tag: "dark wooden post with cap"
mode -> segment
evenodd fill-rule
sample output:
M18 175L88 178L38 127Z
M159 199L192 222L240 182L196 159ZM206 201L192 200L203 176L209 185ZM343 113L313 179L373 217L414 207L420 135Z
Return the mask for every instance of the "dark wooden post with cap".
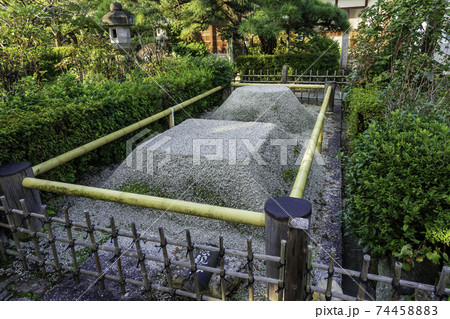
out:
M38 190L27 189L22 186L22 180L26 177L35 177L32 168L31 163L27 162L16 162L0 166L0 196L5 196L7 202L10 208L21 210L23 209L19 200L24 199L28 212L42 214L41 199ZM39 230L41 226L38 220L34 218L30 218L31 228L35 231ZM22 226L23 218L16 214L13 214L14 222L17 226Z
M300 218L305 219L309 217L311 213L311 205L308 200L289 197L275 197L268 200L265 205L265 246L266 254L276 256L280 256L280 241L288 239L288 226L290 219L295 219ZM287 243L286 252L286 266L290 269L296 266L292 258L298 258L298 254L304 250L298 247L296 237L291 234L291 244ZM266 261L266 277L279 278L279 264L274 262ZM292 290L304 289L302 288L292 288L292 280L296 284L298 275L292 275L293 271L286 271L286 293ZM278 286L269 283L267 293L269 300L278 300ZM285 296L285 300L292 300L292 292ZM304 241L305 236L301 236L300 241ZM306 249L305 252L305 263L304 267L306 267ZM307 224L309 227L309 220Z

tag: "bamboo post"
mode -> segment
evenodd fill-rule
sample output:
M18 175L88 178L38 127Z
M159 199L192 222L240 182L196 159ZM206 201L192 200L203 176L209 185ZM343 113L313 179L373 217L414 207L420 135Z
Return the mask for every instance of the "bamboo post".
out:
M367 276L369 268L370 259L371 259L369 255L364 255L362 270L361 272L360 279L359 287L357 295L357 301L362 301L364 298L366 291L367 280Z
M336 81L327 81L325 82L324 93L324 97L325 97L328 87L331 86L332 88L331 94L330 97L328 104L327 110L331 113L334 109L334 99L335 95Z
M175 125L174 111L172 107L172 113L169 114L168 119L169 129L174 127Z
M265 221L265 251L267 255L276 256L280 256L280 240L287 240L288 226L289 218L307 218L311 213L311 205L307 200L289 197L276 197L268 200L265 205L265 210L266 214ZM278 278L279 264L275 262L266 261L266 276L272 278ZM278 300L277 285L269 284L267 294L269 300Z
M441 300L444 300L445 297L444 292L448 283L450 279L450 267L448 266L444 266L442 269L441 275L439 281L436 291L436 293L437 297Z
M334 271L335 252L336 252L335 248L332 248L330 254L330 258L328 271L327 286L325 296L326 301L331 301L332 295L332 287Z
M254 291L253 286L254 282L253 265L253 255L252 244L252 240L251 238L247 238L247 260L248 274L249 278L248 281L249 297L249 301L254 301Z
M10 227L10 229L16 248L25 270L28 270L28 266L20 245L19 236L18 236L16 227L17 227L14 223L13 217L6 199L5 196L1 196L0 198L4 209L6 214L7 221Z
M114 246L114 257L117 264L119 278L119 282L121 290L121 295L125 295L126 291L125 290L125 283L121 261L121 250L118 243L118 235L119 231L116 227L114 218L110 216L111 234L112 232L111 238L113 242Z
M91 249L94 256L97 272L97 274L98 280L100 284L101 290L105 290L104 278L100 261L98 253L98 244L97 244L95 239L94 232L95 227L93 226L91 222L89 213L85 210L85 217L87 225L87 229L86 232L88 233L91 243Z
M223 243L223 236L220 236L219 239L219 244L220 268L220 282L221 290L222 300L225 301L226 294L225 293L225 278L224 261L225 251Z
M193 277L196 296L196 299L200 302L201 298L198 280L197 271L197 266L195 262L194 255L193 256L194 247L192 243L189 229L186 229L187 248L187 252L189 256L192 277Z
M39 245L39 239L36 233L32 234L31 236L36 256L39 261L38 263L41 270L43 276L46 276L45 263L40 252ZM32 233L33 233L33 229L31 223L29 213L24 199L21 199L20 202L22 209L22 211L25 217L24 218L26 222L28 230Z
M394 268L395 266L394 273L394 277L392 283L393 288L392 297L391 296L392 301L397 301L399 297L399 294L398 289L400 285L400 281L402 268L402 264L400 262L396 262Z
M283 65L282 72L281 83L286 84L288 83L288 65Z
M69 242L69 247L71 251L71 254L73 266L75 271L74 276L75 281L78 285L80 283L79 274L78 262L77 260L75 248L75 240L73 239L72 232L72 222L69 218L68 211L67 207L64 207L63 212L64 210L65 223L64 227L66 230Z
M306 291L306 301L310 301L312 299L311 282L312 261L312 245L308 245L307 250L307 255L306 282L305 293Z
M4 245L2 238L2 236L0 236L0 250L2 257L2 261L6 263L7 261L7 257Z
M27 189L22 186L22 180L26 177L35 177L31 164L28 162L17 162L4 165L0 167L0 196L4 195L8 204L8 207L21 210L22 207L20 201L21 199L25 199L26 206L29 212L40 214L42 214L41 204L41 200L38 190ZM37 231L41 228L41 224L38 219L32 218L30 221L33 231ZM16 227L23 223L23 217L18 215L11 216Z
M174 289L173 285L171 269L170 267L171 263L167 250L167 241L165 237L163 228L159 227L160 242L160 246L162 250L164 259L164 269L166 273L166 277L169 288L171 291L171 296L174 297Z
M138 263L140 266L143 279L144 283L144 287L148 300L152 300L152 296L151 285L148 278L148 275L145 264L145 256L142 252L141 246L140 243L140 236L137 232L136 227L134 221L131 225L131 228L133 237L133 241L135 245L138 257Z
M279 280L277 292L278 296L278 301L283 301L285 286L285 279L286 251L286 240L281 240L280 253L280 259L279 276Z
M286 279L285 300L290 301L301 301L305 300L305 282L307 270L307 249L309 225L310 225L309 220L305 218L290 218L288 224L288 228L286 250Z
M43 205L45 206L42 206L42 210L45 218L45 224L47 229L48 237L48 243L49 243L51 247L55 265L55 268L58 274L58 278L62 280L63 278L60 265L58 254L55 243L56 238L57 237L53 235L53 231L51 225L51 218L50 218L47 210L47 206Z

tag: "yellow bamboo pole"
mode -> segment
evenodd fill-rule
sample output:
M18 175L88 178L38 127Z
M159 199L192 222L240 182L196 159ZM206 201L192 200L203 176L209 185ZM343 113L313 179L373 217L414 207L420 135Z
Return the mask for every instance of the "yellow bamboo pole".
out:
M139 129L156 121L167 116L172 115L172 108L173 112L177 111L206 97L224 88L219 86L202 94L174 106L138 122L137 122L117 131L91 142L74 149L33 167L33 171L36 177L37 176L63 164L87 153L113 141Z
M299 89L323 89L325 85L319 85L321 84L316 85L300 84L283 84L277 83L273 84L255 83L231 83L231 86L235 87L252 86L266 86L270 85L283 86L290 88Z
M130 193L112 190L98 188L45 180L34 178L24 178L22 183L23 187L72 196L84 197L112 202L150 208L154 209L179 213L244 224L260 227L265 227L265 214L257 212L236 209L184 201Z
M320 130L319 139L318 137L316 152L321 153L322 153L322 149L323 139L324 129L322 125L322 129Z
M326 93L322 104L321 109L312 133L305 153L302 160L298 173L291 192L289 197L302 198L311 166L315 151L317 147L317 142L321 133L323 127L325 114L331 94L332 88L333 87L329 86Z

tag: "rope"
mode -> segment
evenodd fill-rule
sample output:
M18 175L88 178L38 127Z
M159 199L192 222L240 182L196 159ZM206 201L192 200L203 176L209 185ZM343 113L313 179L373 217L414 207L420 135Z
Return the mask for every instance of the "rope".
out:
M65 223L64 228L65 229L71 229L73 225L73 221L71 220L69 220L67 226Z
M119 234L119 229L117 228L115 232L116 233L111 233L110 243L114 242L113 241L113 239L117 239L119 235L118 232Z
M70 248L76 247L75 246L75 241L77 240L73 239L68 245L66 249L64 250L66 251Z
M145 255L143 252L142 257L143 258L138 258L138 262L136 266L136 268L139 267L139 264L145 261Z

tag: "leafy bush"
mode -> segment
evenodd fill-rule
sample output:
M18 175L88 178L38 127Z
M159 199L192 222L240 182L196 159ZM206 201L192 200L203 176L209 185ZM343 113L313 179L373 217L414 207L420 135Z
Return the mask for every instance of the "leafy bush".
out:
M290 53L299 54L306 53L310 53L325 52L340 55L340 48L338 42L335 41L323 35L314 34L309 37L305 37L304 39L299 39L295 36L292 42L294 44L290 48ZM286 41L285 37L279 37L278 39L277 46L274 52L276 54L286 54ZM292 39L292 33L291 36Z
M350 136L355 136L368 128L369 122L380 118L383 114L384 108L380 100L380 92L376 87L368 86L365 88L353 88L349 101L349 132Z
M236 68L239 73L243 74L247 74L249 70L260 70L275 69L281 72L283 65L289 65L291 73L296 70L300 72L308 70L312 67L314 71L318 70L320 74L324 74L328 71L332 72L339 69L339 54L333 53L328 53L318 52L316 53L286 54L280 55L246 55L237 57L236 62Z
M450 186L450 167L447 162L450 155L450 131L448 125L397 111L392 113L385 121L372 123L366 131L353 141L352 153L348 160L346 176L348 200L343 214L343 218L346 228L357 236L360 244L364 245L364 250L376 256L392 254L407 261L406 267L427 258L435 262L449 264L450 228L449 190Z
M14 90L0 96L0 164L18 161L29 161L34 165L54 157L93 140L115 131L220 85L225 86L229 85L232 71L231 67L226 61L207 58L188 58L169 60L171 71L165 71L161 76L152 78L140 71L129 74L124 82L108 80L100 76L87 79L83 82L77 81L75 75L69 73L63 74L54 82L37 84L36 79L32 77L24 78L15 84ZM105 165L123 160L125 156L125 142L129 135L47 173L46 178L71 181L76 177L85 172L92 166ZM187 113L194 116L221 103L222 92L218 92L186 108ZM159 131L167 127L167 119L151 125L152 130ZM175 117L178 123L189 116L184 112L178 112Z
M177 54L183 56L205 56L209 55L209 53L208 49L204 43L202 42L192 42L188 43L184 42L180 42L176 44L175 44L172 49Z
M383 95L385 105L388 112L398 109L414 113L427 114L436 110L448 108L449 99L448 92L449 79L446 74L450 69L450 56L444 45L450 41L450 34L448 30L448 13L450 9L450 2L446 0L378 0L373 4L362 11L360 24L353 40L350 59L354 61L355 71L351 81L356 84L367 83L375 83L384 90Z

